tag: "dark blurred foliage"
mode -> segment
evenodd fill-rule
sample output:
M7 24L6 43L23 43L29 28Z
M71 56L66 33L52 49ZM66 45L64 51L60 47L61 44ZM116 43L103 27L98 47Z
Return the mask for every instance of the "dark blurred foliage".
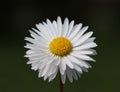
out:
M1 25L0 30L0 92L48 92L46 91L52 92L56 92L58 91L57 82L57 77L53 82L49 83L46 80L44 83L43 79L38 79L37 75L38 73L31 70L29 65L26 65L27 59L24 58L25 49L23 47L25 44L24 38L25 36L29 36L29 34L28 30L36 26L34 25L40 22L45 21L47 17L51 20L56 20L57 16L61 16L63 20L66 16L67 17L71 20L75 20L76 23L82 22L84 26L89 25L89 30L93 30L94 32L94 36L98 37L97 38L96 41L98 45L96 49L98 53L98 55L94 57L97 61L96 63L91 63L93 67L88 73L84 73L80 79L71 84L68 81L65 85L65 92L75 92L73 91L80 92L120 92L120 57L119 59L120 53L120 17L120 0L68 0L70 1L64 0L9 0L1 0L0 3L0 21Z
M72 0L68 1L64 0L42 0L9 0L7 1L1 2L1 19L2 27L3 31L2 32L6 34L10 33L13 34L13 33L16 35L23 35L24 32L35 25L35 24L40 22L45 21L46 18L50 18L51 20L56 19L57 16L61 16L63 18L68 17L71 21L73 18L76 22L77 23L82 22L86 25L90 25L90 26L95 28L97 24L97 31L114 31L118 32L118 30L114 29L110 29L111 26L115 26L112 28L117 28L119 23L120 9L120 5L119 0L87 0ZM106 29L100 30L101 28L98 27L105 26ZM9 31L6 31L7 30ZM17 33L19 34L16 34Z

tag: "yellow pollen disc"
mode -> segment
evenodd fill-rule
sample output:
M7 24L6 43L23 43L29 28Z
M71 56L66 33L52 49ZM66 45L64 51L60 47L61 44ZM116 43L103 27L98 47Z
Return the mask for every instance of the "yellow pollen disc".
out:
M70 53L70 52L72 48L72 46L69 40L63 37L58 37L54 39L50 42L49 46L49 50L54 54L60 56L64 56Z

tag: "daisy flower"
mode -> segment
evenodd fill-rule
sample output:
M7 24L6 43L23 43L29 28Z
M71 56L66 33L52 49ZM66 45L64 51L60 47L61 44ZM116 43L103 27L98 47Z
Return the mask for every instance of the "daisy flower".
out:
M31 31L30 29L30 33L31 37L26 37L25 39L27 42L25 48L29 49L26 52L25 58L26 57L30 60L26 63L29 64L31 64L31 68L34 70L36 70L39 72L38 76L44 78L44 80L48 79L48 81L52 81L56 76L59 71L60 74L62 83L64 84L66 80L66 76L68 78L70 82L73 82L73 79L77 80L81 75L83 72L89 70L87 69L92 67L91 66L88 62L89 61L96 61L89 56L90 55L95 55L96 53L96 51L91 48L93 48L97 46L95 42L94 43L95 37L91 37L93 33L92 31L86 33L88 26L82 27L82 23L78 24L74 24L74 21L69 22L68 18L65 18L64 22L62 23L61 19L59 16L55 22L55 20L51 22L48 18L45 22L37 24L36 25L36 29L34 28L33 27Z

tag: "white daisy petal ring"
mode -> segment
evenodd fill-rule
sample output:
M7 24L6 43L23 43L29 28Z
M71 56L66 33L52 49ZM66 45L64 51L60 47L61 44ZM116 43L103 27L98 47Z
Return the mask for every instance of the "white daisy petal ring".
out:
M95 38L96 37L91 37L93 33L94 32L90 32L84 33L87 31L88 27L89 26L83 27L82 28L82 23L74 25L74 21L69 22L68 18L65 18L64 23L62 23L62 21L60 17L58 17L57 20L52 22L48 19L46 20L46 24L45 22L37 24L36 27L37 29L32 28L32 30L30 30L30 33L31 37L26 37L25 39L27 42L26 46L24 47L28 49L26 52L25 58L26 57L30 60L26 63L29 64L31 64L33 70L38 70L39 72L39 77L44 77L44 80L48 79L48 81L52 81L56 76L58 72L60 72L61 78L63 85L65 82L67 76L69 80L71 82L72 82L74 78L76 81L81 75L83 71L87 71L88 68L91 68L91 65L86 61L96 61L89 56L90 55L96 55L96 51L92 49L98 45L94 42Z

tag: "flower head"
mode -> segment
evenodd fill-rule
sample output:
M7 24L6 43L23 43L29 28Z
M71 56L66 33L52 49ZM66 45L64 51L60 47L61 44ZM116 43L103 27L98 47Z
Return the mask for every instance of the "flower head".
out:
M59 18L58 16L57 21L56 21L51 22L48 18L46 22L40 23L36 25L37 29L32 28L32 30L30 30L31 37L26 37L25 40L28 41L28 42L25 47L29 49L26 53L25 57L26 57L30 60L26 63L29 64L31 64L33 70L38 70L39 72L39 77L44 77L44 80L48 79L48 81L52 81L56 76L58 72L59 71L60 71L61 79L63 84L65 83L66 77L67 76L71 83L73 80L73 79L77 80L81 75L83 71L87 71L88 68L91 68L91 65L86 61L96 61L89 56L90 55L95 55L96 53L96 51L91 48L93 48L97 46L95 42L94 43L95 37L91 37L93 33L94 32L90 32L84 33L87 31L88 27L89 26L83 27L82 28L82 23L74 25L74 21L69 22L68 18L65 19L63 25L60 16Z

